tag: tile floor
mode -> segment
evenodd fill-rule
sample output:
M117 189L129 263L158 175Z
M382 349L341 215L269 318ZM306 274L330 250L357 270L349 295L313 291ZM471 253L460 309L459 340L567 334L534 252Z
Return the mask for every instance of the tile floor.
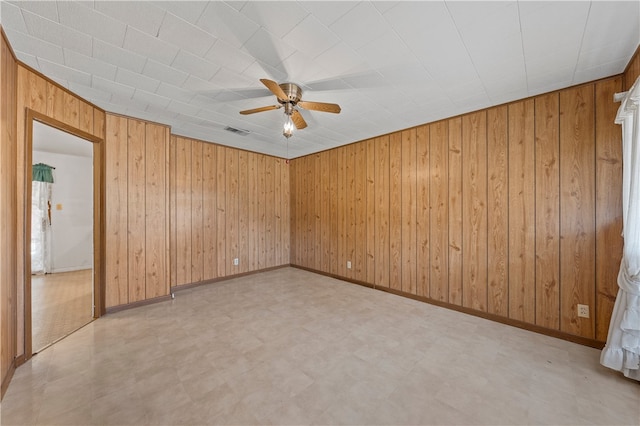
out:
M636 424L640 423L640 385L598 365L600 351L292 268L286 268L178 292L174 300L111 314L93 322L39 354L17 370L1 407L1 425L52 424L133 424L137 425L208 424Z

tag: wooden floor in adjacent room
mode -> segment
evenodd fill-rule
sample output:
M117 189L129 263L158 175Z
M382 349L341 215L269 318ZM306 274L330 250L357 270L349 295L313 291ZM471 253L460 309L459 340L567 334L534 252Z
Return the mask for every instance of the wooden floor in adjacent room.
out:
M32 347L34 353L40 352L50 345L92 321L92 290L93 286L92 277L92 269L32 276Z
M266 424L289 425L322 424L437 424L482 425L563 424L637 425L640 417L640 385L599 364L599 350L289 267L178 291L175 299L109 314L98 319L33 357L17 369L2 404L1 425L73 424L78 425L241 425Z

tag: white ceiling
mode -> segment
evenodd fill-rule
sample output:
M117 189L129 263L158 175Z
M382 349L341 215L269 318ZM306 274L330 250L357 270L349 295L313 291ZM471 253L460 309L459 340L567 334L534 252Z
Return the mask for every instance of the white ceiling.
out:
M496 1L488 2L430 1L416 2L394 1L295 1L279 2L257 1L222 2L182 1L102 1L62 2L1 1L0 21L19 60L107 111L168 124L176 134L287 158L293 158L428 122L621 73L640 43L640 1L589 1ZM242 117L238 111L276 104L276 98L259 82L259 78L298 83L303 89L303 100L338 103L342 108L341 115L301 110L310 127L296 132L288 143L281 134L284 117L281 109ZM243 137L224 130L228 126L252 132Z

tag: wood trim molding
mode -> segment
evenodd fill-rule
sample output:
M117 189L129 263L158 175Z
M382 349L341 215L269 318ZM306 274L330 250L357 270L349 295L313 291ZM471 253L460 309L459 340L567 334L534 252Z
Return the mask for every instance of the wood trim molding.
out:
M93 263L94 285L94 318L98 318L105 313L105 270L104 265L105 241L105 227L104 212L105 208L104 145L104 139L93 135L29 108L25 108L25 172L23 186L26 194L31 194L32 188L31 178L32 170L33 133L33 121L37 121L84 139L93 144L93 181L94 203L94 255ZM33 350L32 346L31 275L31 255L30 250L25 250L23 254L24 258L24 306L24 361L31 359ZM25 220L24 247L30 247L29 239L31 235L31 220ZM25 218L29 218L31 214L31 202L25 202Z
M76 128L37 111L27 108L27 126L33 119L42 123L58 129L94 143L99 143L103 142L103 139L92 134Z
M548 336L599 349L604 348L605 342L573 335L559 331L549 329L535 325L489 313L478 311L465 307L428 298L385 287L376 286L368 283L343 277L296 265L290 265L293 267L359 285L415 300L437 306L485 319Z

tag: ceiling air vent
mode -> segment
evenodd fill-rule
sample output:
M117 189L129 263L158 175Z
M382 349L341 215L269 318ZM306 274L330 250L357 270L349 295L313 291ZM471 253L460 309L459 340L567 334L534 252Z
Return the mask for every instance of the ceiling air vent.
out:
M228 126L224 128L226 129L225 130L235 133L241 136L245 136L249 134L250 132L251 131L240 129L235 128Z

